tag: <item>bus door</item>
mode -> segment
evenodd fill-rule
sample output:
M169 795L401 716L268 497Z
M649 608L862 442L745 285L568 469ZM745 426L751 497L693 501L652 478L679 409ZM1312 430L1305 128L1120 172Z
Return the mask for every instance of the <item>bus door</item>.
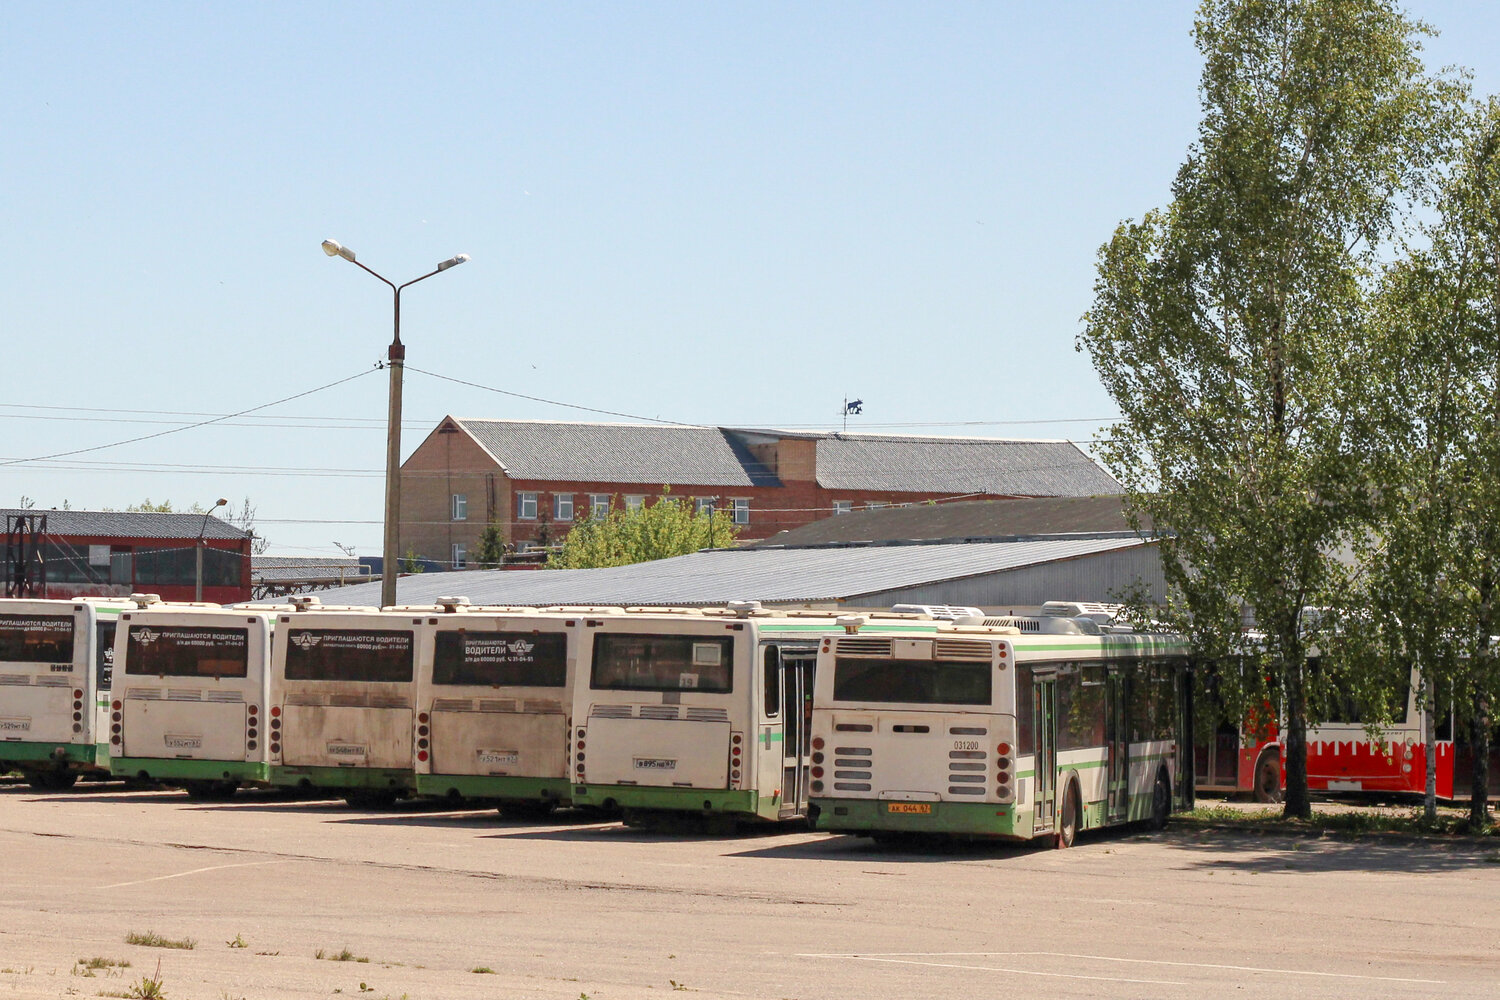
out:
M1129 730L1127 722L1128 690L1128 676L1115 667L1111 667L1107 675L1105 707L1107 762L1107 801L1108 823L1123 822L1127 817L1129 801Z
M782 732L782 797L779 819L791 819L805 815L807 810L810 761L810 738L814 675L816 651L779 648L775 650L779 661Z
M1034 832L1040 833L1053 829L1057 809L1056 794L1056 753L1055 674L1033 676L1033 710L1036 750L1035 777L1035 809Z

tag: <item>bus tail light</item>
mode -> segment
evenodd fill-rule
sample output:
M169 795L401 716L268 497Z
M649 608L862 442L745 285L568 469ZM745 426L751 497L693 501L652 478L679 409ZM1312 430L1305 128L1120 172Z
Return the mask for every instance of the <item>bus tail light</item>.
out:
M1012 749L1010 744L1006 742L1001 742L997 747L997 752L1002 758L1007 757L1010 755Z
M815 736L812 741L812 746L814 750L822 750L825 745L824 739L820 736Z
M112 702L111 707L113 711L118 712L122 710L123 706L122 701L116 700Z
M80 701L83 697L83 691L75 689L73 695L75 701Z
M417 755L417 760L420 762L426 762L428 759L428 752L425 750L420 750Z

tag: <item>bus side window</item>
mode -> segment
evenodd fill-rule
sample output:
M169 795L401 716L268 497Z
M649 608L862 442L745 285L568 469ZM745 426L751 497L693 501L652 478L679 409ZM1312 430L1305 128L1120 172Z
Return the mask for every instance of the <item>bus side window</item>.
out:
M96 690L107 692L111 685L114 654L114 642L116 631L116 622L96 622Z
M773 645L764 647L763 657L764 710L767 717L775 718L780 715L781 687L779 650Z
M1015 709L1017 728L1017 754L1029 754L1035 752L1035 721L1033 715L1034 698L1032 672L1029 666L1017 665L1015 669Z

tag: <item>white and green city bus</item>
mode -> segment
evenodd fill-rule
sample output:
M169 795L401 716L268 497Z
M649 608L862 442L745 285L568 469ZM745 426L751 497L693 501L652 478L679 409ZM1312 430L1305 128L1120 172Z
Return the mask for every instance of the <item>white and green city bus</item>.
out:
M291 598L296 610L279 615L270 684L270 776L273 785L320 789L342 796L353 806L385 805L415 791L413 764L415 721L415 663L427 615L415 612L320 605L315 597Z
M142 594L136 607L121 614L116 646L110 722L111 770L117 776L153 780L182 787L194 798L226 798L240 787L266 787L269 783L266 722L270 662L277 611L284 609L274 605L242 605L227 607L190 603L165 603Z
M1187 677L1187 647L1180 637L1165 634L1105 633L1089 618L1045 617L986 619L995 626L943 624L932 637L905 636L858 617L845 618L846 631L820 642L812 728L812 812L816 829L892 839L909 834L936 834L1028 840L1045 837L1070 847L1078 831L1137 821L1163 825L1172 810L1191 806L1191 687Z
M420 795L492 801L505 813L544 813L571 800L571 785L568 764L579 614L526 607L474 607L463 597L439 598L437 607L401 609L427 615L427 640L420 644L416 681L415 787Z
M706 816L769 821L801 819L807 814L810 755L807 730L819 638L840 627L829 613L762 610L757 602L736 602L723 609L628 608L624 614L583 614L579 638L578 679L574 689L573 804L624 810L627 821L648 820L657 813L692 813ZM923 616L888 614L878 619L891 631L932 632L937 624Z
M116 623L121 610L135 605L124 599L82 598L74 600L36 599L0 599L0 771L19 770L39 792L71 788L81 774L108 774L107 712Z

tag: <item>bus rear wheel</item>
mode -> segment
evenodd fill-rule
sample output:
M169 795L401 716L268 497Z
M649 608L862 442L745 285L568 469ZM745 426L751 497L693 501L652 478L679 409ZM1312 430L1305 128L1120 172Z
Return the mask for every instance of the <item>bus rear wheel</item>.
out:
M28 782L35 791L46 792L64 791L73 788L78 778L77 772L57 770L31 772Z
M201 801L220 801L229 799L234 795L238 787L238 782L231 780L204 780L185 782L182 787L190 799Z
M1058 819L1058 830L1056 836L1056 848L1061 849L1071 848L1074 844L1081 822L1077 785L1070 780L1066 786Z
M1273 751L1267 751L1258 759L1254 773L1253 794L1256 802L1265 803L1276 803L1282 801L1281 767L1278 755Z

